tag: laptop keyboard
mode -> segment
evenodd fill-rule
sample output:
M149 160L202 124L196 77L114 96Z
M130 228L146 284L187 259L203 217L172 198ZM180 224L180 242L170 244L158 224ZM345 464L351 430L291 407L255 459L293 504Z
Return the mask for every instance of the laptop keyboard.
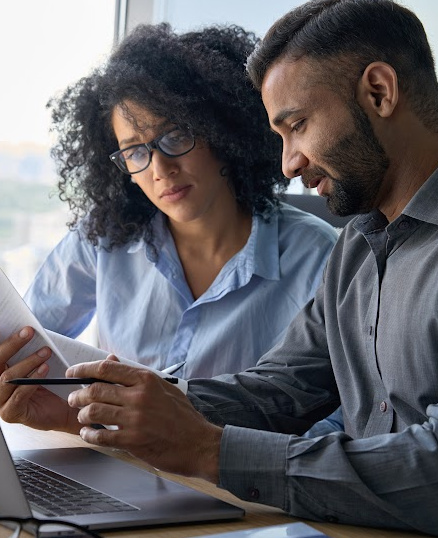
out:
M46 516L67 516L83 514L93 514L107 512L132 511L138 508L70 479L42 467L32 462L19 458L14 458L15 466L27 498L32 508Z

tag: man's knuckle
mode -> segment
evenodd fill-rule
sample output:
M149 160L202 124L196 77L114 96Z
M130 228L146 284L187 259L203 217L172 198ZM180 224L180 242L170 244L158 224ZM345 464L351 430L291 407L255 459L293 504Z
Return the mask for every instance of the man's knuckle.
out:
M157 382L158 381L157 376L157 375L150 371L146 370L142 370L138 372L138 375L140 381L146 385L146 384L151 385Z
M103 446L110 446L111 444L111 440L110 440L108 435L108 431L104 429L105 430L95 430L95 432L93 432L93 441L96 444Z
M97 366L97 371L99 375L99 377L102 376L103 378L108 371L111 366L111 361L105 361L107 360L103 361L100 361Z
M100 383L93 383L87 387L87 396L90 401L95 400L96 400L100 401L103 397L105 389L105 385Z
M94 403L90 403L87 407L87 411L88 417L92 420L96 418L98 414L99 406L98 404Z
M8 369L6 369L2 374L1 372L0 379L0 383L3 384L7 383L10 379L10 374L8 374Z
M99 392L99 390L96 384L92 384L88 386L86 390L88 398L90 399L94 399L98 396Z
M11 413L10 414L7 410L3 410L1 413L1 417L4 422L9 423L14 423L14 419Z

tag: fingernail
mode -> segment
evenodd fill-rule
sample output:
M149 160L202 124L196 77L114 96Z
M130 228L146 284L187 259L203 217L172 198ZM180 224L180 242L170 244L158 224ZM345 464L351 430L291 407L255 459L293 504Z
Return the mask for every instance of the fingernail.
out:
M49 352L47 348L40 349L37 353L38 356L43 358L48 356Z
M68 395L68 399L67 399L69 406L74 407L75 407L74 402L74 393L77 391L73 391ZM79 419L78 420L80 423Z
M37 374L39 374L39 375L47 373L48 369L48 365L45 363L41 365L40 366L37 370Z
M23 328L19 333L19 336L22 338L27 338L29 335L29 330L27 328Z

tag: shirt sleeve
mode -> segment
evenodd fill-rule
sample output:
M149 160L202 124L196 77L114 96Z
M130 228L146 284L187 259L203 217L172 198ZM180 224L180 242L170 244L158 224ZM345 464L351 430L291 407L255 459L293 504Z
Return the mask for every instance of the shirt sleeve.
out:
M438 459L438 405L429 405L427 409L428 421L421 425L412 425L402 432L379 435L363 439L353 440L344 433L340 432L312 439L306 439L295 436L231 426L225 426L220 455L220 485L244 500L276 506L297 517L320 521L338 522L344 524L392 528L438 534L438 514L436 508L436 500L438 491L436 470Z
M77 336L84 330L91 320L95 312L96 304L96 249L83 237L78 229L68 233L54 249L42 264L24 297L25 301L42 325L46 328L73 338Z
M190 399L197 409L214 423L225 426L220 453L220 485L245 500L276 506L296 517L347 524L420 531L438 535L438 513L436 506L438 483L436 470L438 462L438 405L428 405L424 424L413 424L399 433L384 433L374 436L353 439L342 431L310 439L298 437L313 423L334 411L340 402L326 341L324 317L320 287L314 300L309 302L289 326L284 341L264 356L255 367L234 375L220 376L210 380L193 380L189 382Z

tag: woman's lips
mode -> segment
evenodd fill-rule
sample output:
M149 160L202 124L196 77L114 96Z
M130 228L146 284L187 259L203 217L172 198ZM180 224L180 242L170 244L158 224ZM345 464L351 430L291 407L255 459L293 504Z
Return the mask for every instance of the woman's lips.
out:
M186 196L191 188L191 185L186 185L182 186L175 186L169 189L167 189L160 194L160 198L165 201L172 202L178 201Z

